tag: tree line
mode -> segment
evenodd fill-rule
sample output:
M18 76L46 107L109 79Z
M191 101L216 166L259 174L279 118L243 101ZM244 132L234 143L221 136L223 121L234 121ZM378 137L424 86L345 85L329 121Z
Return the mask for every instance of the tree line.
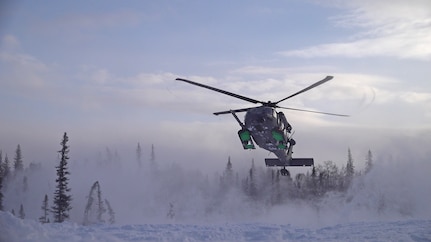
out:
M373 167L373 157L370 150L366 155L366 165L364 171L357 171L351 152L349 147L347 151L346 162L340 169L334 161L326 161L311 168L305 173L299 173L292 177L281 176L279 169L258 167L251 160L251 165L247 172L239 172L235 170L230 156L222 173L216 176L212 183L207 176L194 178L202 196L207 198L206 211L210 212L218 206L217 201L221 201L231 193L247 198L248 202L270 207L276 205L284 204L294 201L317 201L325 196L329 192L337 192L342 193L347 191L355 177L368 173ZM53 222L60 223L68 220L70 216L72 197L72 192L68 182L72 175L69 171L68 162L70 158L67 133L64 133L60 142L59 159L56 169L55 189L52 195L52 206L48 194L41 195L41 215L38 220L42 223L50 223L52 218ZM100 182L96 180L90 188L88 193L83 216L83 225L115 222L115 213L109 201L102 196L102 191ZM3 202L3 190L11 183L21 183L20 188L24 193L28 188L28 180L24 173L23 159L20 144L16 149L12 165L10 164L8 156L0 151L0 210L4 211ZM149 181L155 184L160 183L163 188L167 183L161 181L172 174L172 168L160 169L157 164L154 145L151 145L150 162L146 164L150 175ZM174 219L181 214L181 206L169 197L163 200L166 204L166 218ZM119 155L106 149L107 158L101 166L114 166ZM135 150L136 156L136 167L144 168L142 149L139 142ZM21 203L17 216L25 219L25 211ZM150 194L150 196L157 197L158 195ZM36 165L30 164L30 169ZM181 179L180 172L177 179ZM15 214L14 208L11 213Z
M365 171L356 171L350 148L348 148L347 155L346 164L340 168L332 161L326 161L321 164L312 167L311 170L305 173L299 173L292 177L281 176L279 169L269 169L257 168L252 160L247 176L240 178L238 174L233 169L233 165L229 156L224 172L220 177L220 188L222 193L227 193L230 189L235 188L241 191L253 201L259 201L264 204L275 205L298 199L310 201L317 200L323 197L327 192L346 192L350 186L354 177L360 176L367 173L372 169L373 163L373 156L370 149L366 155L365 162Z
M42 215L38 218L41 223L50 223L50 214L52 214L53 222L61 223L69 219L69 214L72 207L71 205L72 199L71 189L69 185L70 174L68 166L69 154L69 148L68 144L69 138L65 132L60 142L61 148L58 152L60 157L58 165L56 167L56 177L55 181L56 185L53 197L53 203L51 207L49 204L49 198L48 194L45 194L41 205ZM11 167L7 153L4 158L2 153L0 150L0 211L4 211L3 200L4 196L3 192L4 188L10 183L15 182L22 177L22 191L26 192L28 185L27 176L24 175L24 164L22 154L21 147L18 143L12 165ZM86 224L90 224L91 220L88 215L91 210L91 201L93 201L93 192L90 192L88 199L89 200L85 214L86 215L84 223ZM103 201L100 201L101 193L98 182L96 182L98 190L99 206L98 222L102 222L100 211L105 212L106 210L102 207ZM106 200L103 202L107 205L110 216L109 222L113 223L115 219L114 212L110 206L109 202ZM18 216L19 218L24 219L25 215L23 204L20 204ZM37 168L38 165L34 164L30 164L30 170ZM13 208L10 212L15 215L17 214ZM94 189L92 186L91 191Z

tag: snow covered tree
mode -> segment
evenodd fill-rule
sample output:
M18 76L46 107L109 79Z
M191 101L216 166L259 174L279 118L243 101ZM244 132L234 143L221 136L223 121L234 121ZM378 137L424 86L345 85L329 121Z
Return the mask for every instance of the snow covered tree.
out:
M272 169L271 171L272 193L272 199L271 197L272 202L270 203L275 204L280 204L282 200L282 195L280 187L280 172L281 171Z
M167 218L170 219L174 219L175 216L174 207L173 203L169 203L169 209L167 214Z
M24 176L23 179L22 190L23 192L27 192L28 188L28 180L27 176Z
M339 169L336 164L332 161L325 161L322 165L318 165L316 168L319 174L318 183L320 192L320 196L329 191L335 191L339 189L340 187L340 181L342 180L342 176L339 171Z
M256 175L256 171L254 163L254 158L252 161L252 166L249 171L249 188L248 190L250 197L254 198L252 199L257 199L258 195L258 191L256 181L257 183Z
M115 213L110 204L108 200L106 198L105 200L105 204L106 204L109 216L109 220L108 220L110 224L114 224L115 222Z
M69 151L69 147L67 143L69 139L66 132L65 132L62 139L61 143L61 150L59 151L60 155L60 164L56 167L57 171L56 185L56 189L54 193L54 197L52 210L54 217L54 222L62 223L69 218L69 211L71 210L71 206L72 196L69 194L71 190L68 186L68 179L69 181L68 175L71 173L68 171L67 160L69 159L68 155Z
M150 163L152 168L155 169L157 169L156 159L155 152L155 148L153 143L151 146L151 148Z
M105 209L101 194L101 191L99 183L97 181L98 186L97 193L97 209L98 207L97 214L97 218L99 222L104 222L102 218L103 213L106 212L106 209Z
M25 217L25 212L24 211L23 204L20 205L19 213L19 217L20 219L24 219Z
M4 196L3 193L3 189L6 188L7 182L9 177L10 171L9 163L7 154L6 153L4 160L2 157L2 153L0 150L0 211L3 211L3 200Z
M24 168L23 163L23 161L21 149L20 145L18 144L15 152L14 163L14 169L15 173L17 173L22 172Z
M352 178L354 174L354 169L353 160L350 148L348 148L348 158L346 168L346 174L348 178Z
M138 141L136 152L136 157L138 164L141 169L142 166L142 150L139 142Z
M4 175L3 168L3 164L2 153L0 150L0 211L3 211L3 192L2 190L3 186L3 182L4 178L3 180Z
M89 193L86 207L84 213L84 219L83 224L86 225L96 223L103 223L104 221L102 217L103 215L106 211L102 198L100 186L98 181L96 181L92 186Z
M348 148L348 157L346 166L345 171L345 177L344 181L343 188L346 189L350 186L352 180L355 172L354 169L353 160L350 148Z
M109 147L105 147L106 160L105 163L109 165L112 165L113 164L115 159L114 160L114 155Z
M318 180L317 171L315 166L313 166L312 169L312 171L308 181L308 185L307 185L311 196L314 198L319 195L318 184Z
M3 179L0 175L0 211L3 211L4 210L3 205L3 194L2 190L3 184L2 186L3 180Z
M9 160L7 154L6 154L4 159L2 163L1 163L3 174L4 181L6 179L7 179L10 173L10 167Z
M230 155L228 158L228 162L227 162L225 170L222 177L222 187L228 189L235 185L234 177L231 160Z
M366 160L365 173L367 173L372 169L373 165L373 156L371 150L368 150L367 157L366 155Z
M46 193L42 204L41 210L42 208L43 214L40 218L39 216L39 221L42 223L48 223L50 222L48 216L49 209L48 204L48 196Z

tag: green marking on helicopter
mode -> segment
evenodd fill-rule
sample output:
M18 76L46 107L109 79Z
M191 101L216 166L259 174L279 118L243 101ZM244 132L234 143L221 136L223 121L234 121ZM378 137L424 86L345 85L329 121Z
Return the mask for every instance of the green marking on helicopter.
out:
M247 142L251 140L251 138L250 131L246 130L241 130L239 133L240 138L242 142Z
M277 148L280 149L286 149L287 147L287 146L284 141L284 137L283 134L276 130L273 130L272 132L272 136L278 143Z
M255 149L255 147L252 141L250 131L246 129L245 129L238 131L238 134L240 138L244 149Z
M272 134L273 138L277 141L279 141L279 142L284 140L283 134L278 131L274 130L273 129Z

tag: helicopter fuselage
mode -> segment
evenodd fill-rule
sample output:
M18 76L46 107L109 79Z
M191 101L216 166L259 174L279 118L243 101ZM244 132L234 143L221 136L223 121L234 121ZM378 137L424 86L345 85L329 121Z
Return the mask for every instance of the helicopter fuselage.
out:
M245 116L244 124L244 128L250 131L252 137L255 143L260 147L273 153L283 162L287 163L289 159L287 150L290 146L291 126L287 121L283 113L281 112L277 112L274 108L265 106L253 108L248 110Z
M255 149L254 142L260 147L273 153L277 156L277 159L271 158L264 159L267 166L273 166L284 167L280 171L283 176L289 174L285 167L288 166L311 166L315 164L313 158L292 158L292 149L296 142L291 138L292 134L291 132L292 128L285 116L282 112L277 112L276 108L305 112L339 116L349 116L345 115L323 112L279 106L279 103L310 90L331 80L333 76L326 76L325 78L299 91L276 102L265 102L203 84L191 81L186 79L178 78L175 80L184 82L220 93L255 104L261 104L262 106L215 112L214 115L228 114L232 114L241 127L238 133L241 142L244 149ZM241 112L246 112L245 116L244 123L240 120L236 114Z

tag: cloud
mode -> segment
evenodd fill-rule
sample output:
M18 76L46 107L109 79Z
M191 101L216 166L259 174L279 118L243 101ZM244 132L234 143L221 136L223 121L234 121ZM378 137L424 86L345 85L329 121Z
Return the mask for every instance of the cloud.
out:
M140 23L143 17L143 15L133 10L117 10L119 11L101 13L83 14L65 15L58 19L54 22L46 22L45 24L61 29L65 28L70 29L92 30L96 29L117 27L120 26L132 26L136 25Z
M63 110L67 107L73 110L77 119L83 119L89 112L103 117L124 116L136 118L139 112L148 113L151 109L152 115L148 119L167 118L173 120L193 119L192 115L208 115L207 118L212 118L211 113L231 109L257 106L247 102L174 80L178 75L169 72L151 73L143 72L128 76L120 75L107 68L72 68L71 72L79 74L58 76L60 67L48 64L28 54L15 50L1 52L0 58L8 67L1 75L6 82L1 83L3 91L10 90L8 94L29 98L40 104L48 104ZM410 116L425 119L430 116L429 93L415 89L416 87L402 83L397 79L383 76L341 72L332 67L284 68L257 66L246 66L228 72L228 76L221 78L199 75L182 77L263 101L276 101L304 88L325 77L328 73L321 70L331 69L335 79L308 92L288 100L281 104L288 107L335 113L352 114L367 108L372 104L381 113L388 111L383 110L394 104L407 108ZM286 111L296 121L316 126L339 125L346 121L323 116ZM400 113L391 114L391 118L399 119ZM7 37L14 42L18 42L15 38ZM404 119L406 125L412 124ZM167 115L172 112L176 114Z
M20 43L17 38L13 35L8 34L4 36L3 37L0 43L3 49L10 50L20 47Z
M401 28L409 25L403 25L400 23L413 23L421 20L425 20L429 18L431 13L431 8L430 10L431 3L426 0L413 0L408 2L401 0L382 0L378 1L366 0L354 0L352 1L332 1L338 8L346 8L350 11L346 14L337 16L333 18L336 24L346 27L380 27L384 25L395 24L391 26ZM386 29L386 31L390 31L393 29Z
M402 94L401 97L403 99L407 102L414 103L422 103L420 102L426 103L430 103L431 101L431 93L421 92L406 92Z
M3 47L0 51L0 71L1 69L0 77L2 80L2 86L6 86L10 88L21 89L38 89L42 88L47 84L46 77L50 70L50 66L37 58L21 51L20 43L16 37L12 35L7 35L2 38Z
M347 28L359 28L360 32L350 38L354 40L317 45L302 49L285 51L280 53L285 56L293 56L305 58L318 57L337 57L337 56L357 58L381 56L388 57L395 57L403 59L431 60L431 47L429 44L431 40L431 3L427 1L416 0L416 1L385 1L351 1L344 3L338 1L336 6L347 10L348 14L333 17L332 20L336 26Z
M112 35L112 31L120 29L130 29L135 28L148 19L151 18L135 10L123 9L118 9L114 11L96 12L89 13L76 11L53 16L54 15L45 15L42 17L34 18L32 22L28 27L28 31L34 35L36 40L42 37L44 41L50 42L54 47L58 44L65 45L69 48L73 47L78 44L79 48L75 48L75 50L85 49L92 42L97 40L99 48L107 42L114 38L118 38L120 34ZM53 11L56 11L55 6ZM31 15L29 17L35 17Z

